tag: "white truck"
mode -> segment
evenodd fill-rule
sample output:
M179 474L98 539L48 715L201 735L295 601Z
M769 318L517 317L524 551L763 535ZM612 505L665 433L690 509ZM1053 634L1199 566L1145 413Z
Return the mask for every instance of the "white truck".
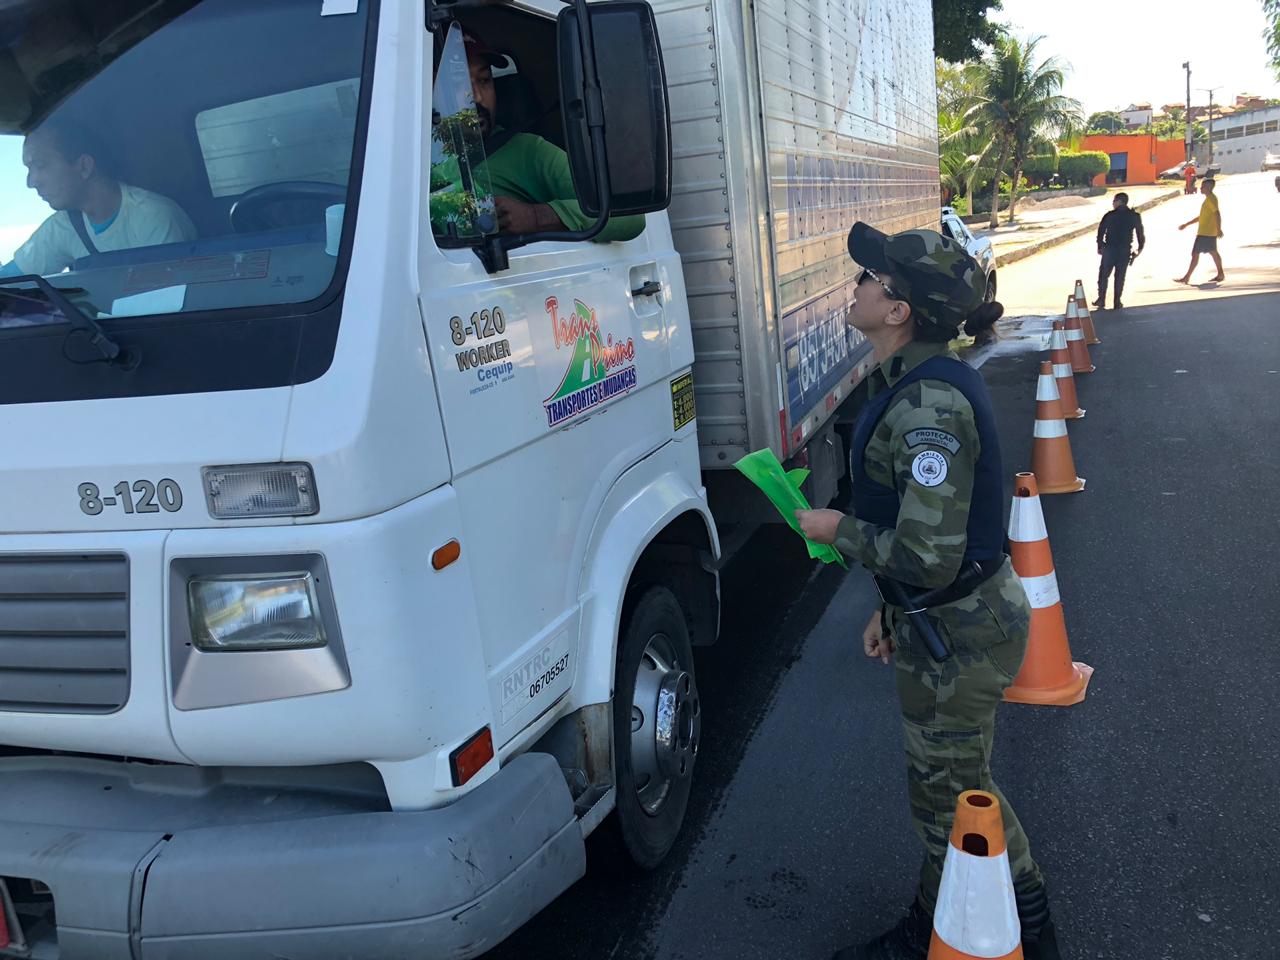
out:
M938 185L930 5L922 0L437 3L403 0L11 0L0 7L0 237L16 236L0 275L0 958L464 958L487 951L584 874L584 837L612 814L626 851L643 868L663 859L683 822L702 724L691 647L717 639L720 524L747 522L757 503L731 465L743 454L768 445L786 462L811 467L810 499L828 503L843 472L849 396L870 365L868 348L843 321L854 291L845 233L859 217L888 230L937 225ZM565 149L583 217L643 215L643 232L624 242L590 242L593 226L522 235L498 233L486 154L510 148L482 135L466 57L467 33L491 49L497 105L488 133L537 134Z

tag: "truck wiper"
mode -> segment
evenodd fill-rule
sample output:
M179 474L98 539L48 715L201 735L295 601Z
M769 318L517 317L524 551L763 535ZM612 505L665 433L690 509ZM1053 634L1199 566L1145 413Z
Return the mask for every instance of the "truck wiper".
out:
M136 351L131 351L121 347L102 327L97 321L86 314L65 296L65 292L38 275L21 275L0 278L0 294L19 300L32 300L23 291L8 289L13 285L24 283L34 284L52 306L68 321L72 328L68 333L67 338L77 331L84 333L97 355L92 361L77 361L67 353L64 339L63 355L73 362L104 362L130 370L136 367L140 358Z

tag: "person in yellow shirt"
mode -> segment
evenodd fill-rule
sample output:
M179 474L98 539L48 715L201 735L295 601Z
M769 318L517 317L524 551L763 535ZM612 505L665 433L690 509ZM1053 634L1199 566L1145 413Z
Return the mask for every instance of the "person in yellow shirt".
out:
M1210 253L1218 272L1211 282L1219 282L1225 279L1222 262L1217 249L1217 239L1223 236L1218 200L1215 194L1215 179L1206 177L1201 183L1201 192L1204 196L1199 216L1179 225L1179 231L1198 223L1197 233L1193 246L1191 261L1187 271L1182 277L1175 280L1179 283L1187 284L1198 263L1201 253Z

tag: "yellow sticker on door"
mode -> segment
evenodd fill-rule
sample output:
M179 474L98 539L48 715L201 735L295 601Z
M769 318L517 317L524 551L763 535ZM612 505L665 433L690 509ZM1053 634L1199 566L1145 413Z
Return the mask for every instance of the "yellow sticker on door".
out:
M696 416L693 379L692 373L685 373L671 382L673 421L674 427L677 431L694 420Z

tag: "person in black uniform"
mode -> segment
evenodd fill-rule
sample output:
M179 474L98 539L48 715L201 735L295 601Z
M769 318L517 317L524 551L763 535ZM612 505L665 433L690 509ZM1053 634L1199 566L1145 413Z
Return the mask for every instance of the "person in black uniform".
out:
M1112 210L1102 217L1097 234L1097 244L1101 262L1098 279L1098 296L1093 305L1102 310L1105 304L1108 281L1113 270L1115 274L1113 309L1121 309L1123 305L1121 301L1127 268L1142 251L1145 245L1145 235L1140 214L1128 207L1128 194L1121 192L1114 197ZM1135 232L1138 240L1137 252L1132 252L1132 242Z

